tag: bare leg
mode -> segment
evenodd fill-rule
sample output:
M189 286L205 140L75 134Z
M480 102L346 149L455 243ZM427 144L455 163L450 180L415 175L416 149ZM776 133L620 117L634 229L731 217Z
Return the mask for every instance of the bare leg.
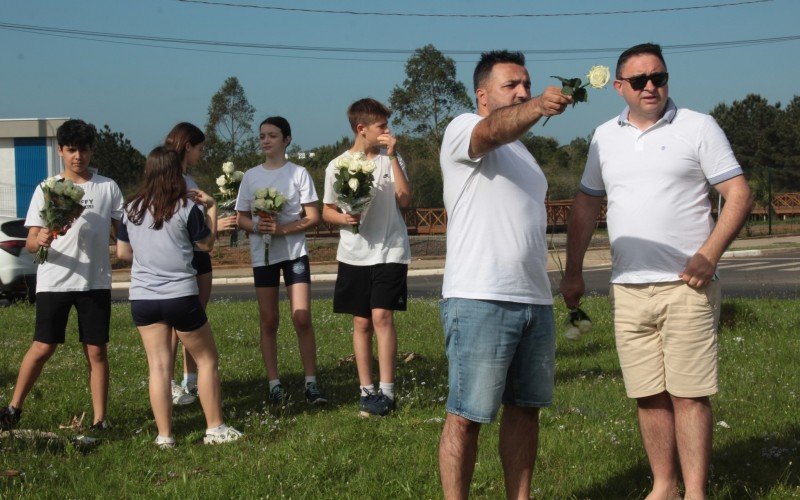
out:
M278 292L278 287L256 287L256 296L258 301L260 325L260 345L262 357L264 362L269 380L273 380L279 378L277 354L277 334L279 325Z
M685 499L706 499L705 493L712 447L712 436L713 430L711 405L708 397L690 398L671 397L674 409L677 447L685 489Z
M662 499L678 498L678 472L677 449L675 433L675 422L673 406L668 393L664 392L656 395L637 399L639 424L643 442L654 478L653 488L647 499L653 500Z
M477 446L480 424L456 415L448 413L444 425L439 446L439 459L440 475L444 496L447 500L468 498L470 485L473 475L477 451Z
M205 416L208 428L215 428L223 423L221 403L221 386L218 371L218 353L209 323L207 322L197 330L189 332L178 332L181 341L193 356L198 366L198 393Z
M355 316L354 315L353 320L354 327L353 338L354 353L358 372L360 386L366 386L372 384L372 365L373 361L372 346L372 341L373 327L371 319Z
M314 332L311 314L310 286L306 283L298 283L287 287L292 313L292 319L297 336L302 364L305 376L314 376L316 373L316 348Z
M395 378L395 368L397 352L397 335L393 320L393 311L384 309L372 309L372 321L378 344L378 354L380 377L380 382L393 383Z
M161 323L156 323L150 325L138 327L147 356L149 371L149 392L151 404L159 436L172 436L172 410L171 387L172 374L171 339L173 329L168 325Z
M207 310L207 306L210 300L212 284L212 274L210 272L202 275L196 276L199 292L199 299L205 311ZM197 374L197 366L194 359L184 346L183 348L184 370L183 369L184 374Z
M21 363L13 395L10 404L16 408L22 409L25 399L40 375L44 365L55 352L57 348L57 344L48 344L36 341L33 341L32 345L26 353Z
M531 480L537 454L539 421L539 409L513 406L505 406L500 427L500 437L499 450L504 472L505 485L507 498L529 499L530 495Z
M107 353L107 344L98 345L84 344L83 347L84 353L88 363L89 377L89 382L93 406L93 425L106 419L107 404L109 384L109 367Z

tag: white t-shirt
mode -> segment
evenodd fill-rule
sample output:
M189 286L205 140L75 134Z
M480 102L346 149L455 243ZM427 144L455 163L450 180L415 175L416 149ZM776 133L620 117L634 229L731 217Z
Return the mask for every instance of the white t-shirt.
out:
M302 218L303 204L317 202L318 198L312 178L305 168L290 162L277 169L267 169L261 164L246 171L241 182L236 203L235 210L247 212L251 211L255 191L265 188L276 188L286 199L282 210L277 217L278 224L286 224ZM249 235L252 267L258 267L296 259L307 254L305 233L301 232L281 236L271 235L269 246L269 263L264 263L265 245L265 236L254 234ZM253 213L253 219L256 224L260 218Z
M350 265L363 266L391 263L409 264L411 256L407 227L396 200L392 161L383 153L374 158L376 166L372 191L373 199L361 216L358 234L354 233L350 226L343 226L340 230L340 239L337 251L337 260ZM323 202L327 204L335 204L338 198L334 185L337 169L336 165L339 157L352 154L348 150L330 162L326 170ZM402 159L398 156L403 175L408 178Z
M152 300L184 297L198 294L196 271L192 266L194 242L201 240L211 232L205 223L205 217L199 207L189 200L185 206L177 206L174 215L159 229L152 228L153 218L151 212L147 211L141 223L137 225L130 221L126 211L118 236L119 240L129 243L133 251L133 258L129 296L129 300Z
M109 243L112 220L121 220L123 208L123 196L116 182L109 178L94 173L91 179L78 185L85 191L81 203L85 208L65 235L57 237L51 244L46 262L38 266L37 275L37 292L57 292L84 291L111 288L111 268L109 252ZM44 196L40 185L34 191L25 222L26 227L45 227L45 222L39 213L44 206Z
M546 270L548 251L546 234L547 218L544 203L547 190L547 180L535 159L520 141L504 145L477 159L469 158L469 147L473 129L483 118L477 114L465 113L455 118L448 126L444 135L440 156L443 179L444 203L448 215L447 246L443 291L443 298L454 297L544 305L553 304L552 292Z
M743 173L722 130L711 116L684 109L677 109L670 98L663 118L644 132L628 121L628 108L596 129L592 140L585 170L581 182L581 191L594 196L608 195L607 222L612 255L612 283L648 283L677 281L689 260L708 238L714 226L708 194L709 185L720 183Z

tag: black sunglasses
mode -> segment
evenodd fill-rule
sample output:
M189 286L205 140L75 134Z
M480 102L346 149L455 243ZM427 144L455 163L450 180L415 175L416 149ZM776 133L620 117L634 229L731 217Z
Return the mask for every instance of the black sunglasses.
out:
M620 79L628 82L633 90L639 91L644 89L646 86L648 81L652 81L653 85L657 88L663 87L667 84L669 76L668 72L660 72L647 75L639 75L627 78L620 78Z

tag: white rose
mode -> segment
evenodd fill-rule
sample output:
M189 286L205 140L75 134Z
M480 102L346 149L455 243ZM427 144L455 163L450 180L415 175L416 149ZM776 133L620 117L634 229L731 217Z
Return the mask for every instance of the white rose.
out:
M362 161L366 160L366 154L362 152L357 152L352 155L355 160L359 162Z
M222 166L222 171L226 174L230 174L235 170L233 162L224 162Z
M342 156L337 160L336 167L341 170L345 169L349 169L350 163L351 165L351 158L348 156Z
M253 204L253 209L256 211L266 211L267 209L265 204L267 200L261 199L256 199Z
M62 182L58 182L52 187L52 192L56 194L57 195L62 195L66 189L66 185Z
M357 178L350 178L348 182L349 187L351 188L353 192L356 192L359 186L359 182Z
M590 86L596 89L600 89L605 87L609 81L610 77L610 69L606 66L598 65L592 67L587 74L587 78Z
M361 169L362 172L367 175L371 174L374 170L375 170L376 166L374 161L370 161L362 164Z
M265 199L267 200L264 200L264 209L268 211L273 209L274 208L274 204L273 200L269 199Z
M270 188L269 187L268 192L269 197L274 199L277 196L278 192L276 188Z
M284 202L285 202L285 198L283 195L279 194L275 197L274 202L274 207L276 210L280 209Z
M58 180L55 176L46 179L45 184L47 188L52 189L56 184Z
M243 178L243 172L239 171L235 171L231 173L231 179L237 182L241 181Z
M227 184L227 180L225 176L226 175L220 175L216 180L216 184L220 187L222 187L226 185Z
M78 202L81 200L84 195L84 190L78 186L74 186L72 190L72 194L69 196L74 200L72 201Z
M581 334L580 330L576 327L574 326L570 326L564 333L564 335L567 339L572 340L576 340L580 339L581 335Z
M254 198L259 199L266 199L266 198L268 194L268 189L266 188L261 188L263 189L256 190L254 193Z
M577 327L582 334L590 332L592 328L592 322L588 320L582 320L578 322Z
M353 162L349 164L348 170L351 175L353 175L359 172L361 168L359 162Z

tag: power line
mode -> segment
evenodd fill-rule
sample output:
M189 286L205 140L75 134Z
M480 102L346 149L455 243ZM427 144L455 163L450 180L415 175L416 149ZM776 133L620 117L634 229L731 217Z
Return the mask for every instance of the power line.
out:
M64 36L83 37L97 41L128 40L195 46L227 47L269 50L334 53L411 55L417 49L397 49L353 47L309 46L206 40L103 32L18 24L0 22L0 29L4 29L39 34L55 34ZM800 40L800 35L792 35L778 37L683 44L661 45L664 50L708 49L777 43ZM524 49L520 51L528 55L538 55L620 53L628 47L607 47L603 48L541 49ZM472 50L446 49L440 51L447 55L480 55L483 50Z
M751 0L703 5L699 6L675 7L648 9L585 12L567 13L528 13L506 14L472 14L450 13L443 14L429 13L374 12L368 11L364 12L345 10L316 9L262 5L205 0L177 0L178 2L223 7L243 8L302 13L369 16L418 17L441 18L537 18L615 15L642 14L672 12L731 7L770 2L774 0Z

